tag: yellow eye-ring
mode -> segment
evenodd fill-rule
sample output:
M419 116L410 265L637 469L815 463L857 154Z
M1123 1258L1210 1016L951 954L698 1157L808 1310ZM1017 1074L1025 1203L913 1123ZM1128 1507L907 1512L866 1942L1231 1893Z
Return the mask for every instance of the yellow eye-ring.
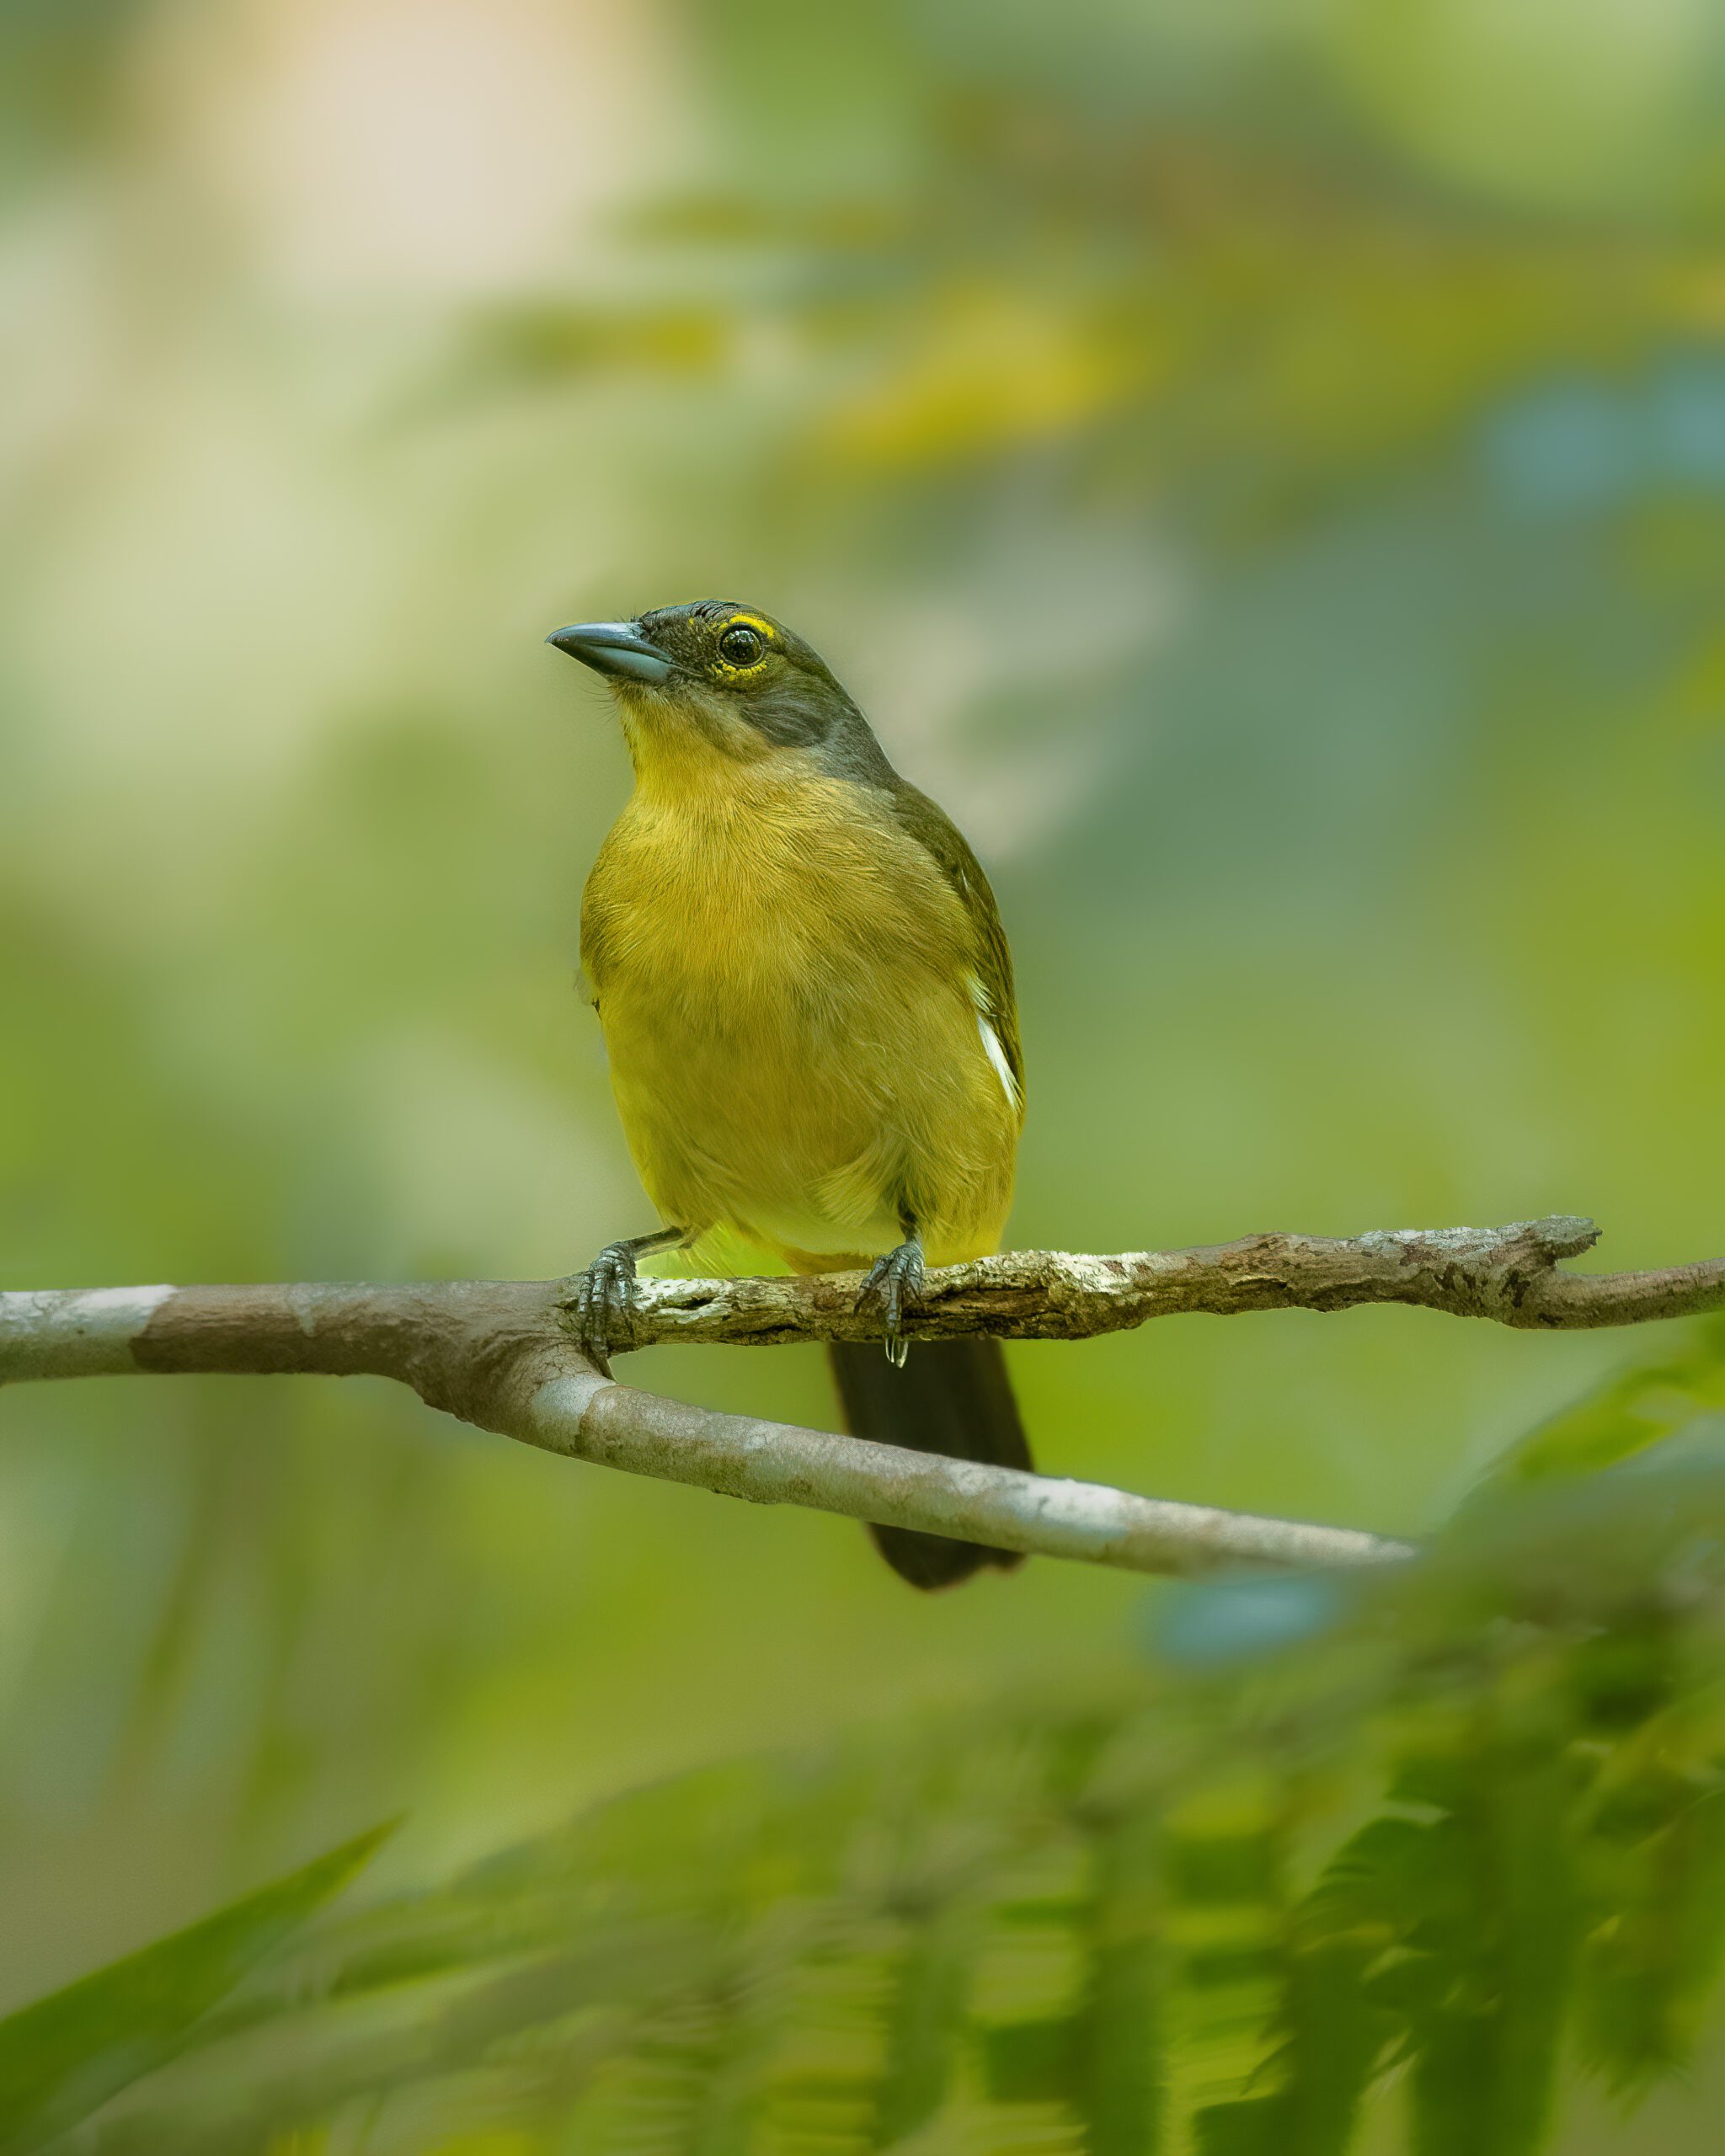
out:
M719 638L718 650L726 662L740 669L750 668L759 662L766 648L764 638L756 629L742 623L733 623Z

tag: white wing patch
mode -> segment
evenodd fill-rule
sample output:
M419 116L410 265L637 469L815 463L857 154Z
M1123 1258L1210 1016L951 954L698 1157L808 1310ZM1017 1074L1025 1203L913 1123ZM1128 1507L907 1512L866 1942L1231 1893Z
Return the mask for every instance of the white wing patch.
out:
M991 1017L991 1006L985 986L976 975L968 975L968 983L976 1013L979 1033L986 1056L1000 1080L1010 1105L1016 1113L1022 1105L1017 1084Z

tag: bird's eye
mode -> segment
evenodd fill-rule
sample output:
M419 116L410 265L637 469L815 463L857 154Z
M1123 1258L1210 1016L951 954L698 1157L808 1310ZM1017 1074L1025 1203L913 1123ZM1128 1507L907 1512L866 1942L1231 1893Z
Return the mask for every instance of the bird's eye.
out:
M758 632L749 627L739 624L728 628L719 639L718 648L723 657L732 664L740 668L751 667L760 659L764 648L763 639Z

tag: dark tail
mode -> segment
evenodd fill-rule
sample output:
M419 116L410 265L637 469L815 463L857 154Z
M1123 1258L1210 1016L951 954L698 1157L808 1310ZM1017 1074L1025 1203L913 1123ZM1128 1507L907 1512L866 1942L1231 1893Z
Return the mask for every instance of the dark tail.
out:
M914 1343L903 1369L894 1368L878 1343L830 1342L828 1351L847 1428L855 1437L930 1453L1026 1470L1033 1465L998 1341L980 1337ZM1012 1569L1023 1555L910 1529L871 1524L869 1531L889 1565L911 1585L928 1590L956 1584L985 1566Z

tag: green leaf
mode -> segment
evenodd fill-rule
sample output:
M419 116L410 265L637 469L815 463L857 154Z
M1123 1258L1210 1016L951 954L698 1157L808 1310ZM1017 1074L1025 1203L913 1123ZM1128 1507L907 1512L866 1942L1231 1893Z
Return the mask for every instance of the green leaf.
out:
M1614 2091L1634 2096L1648 2088L1659 2075L1682 2070L1692 2053L1725 1951L1725 1788L1695 1794L1699 1771L1694 1762L1674 1774L1666 1758L1648 1762L1643 1776L1663 1782L1641 1816L1621 1822L1626 1842L1606 1879L1608 1917L1588 1941L1583 1964L1578 2034L1584 2059Z
M1074 2030L1074 2095L1090 2156L1136 2156L1157 2146L1163 2106L1164 1993L1168 1980L1162 1821L1150 1806L1123 1806L1118 1816L1093 1822L1090 1849L1094 1897L1087 1912L1087 1964L1081 2005Z
M1482 1487L1482 1495L1560 1477L1590 1475L1649 1451L1699 1419L1725 1408L1725 1326L1714 1321L1691 1329L1677 1353L1658 1361L1631 1367L1536 1428L1497 1460Z
M262 1957L299 1928L352 1878L398 1823L390 1821L195 1924L28 2005L0 2022L0 2156L23 2156L67 2130L130 2084L162 2065L185 2047L198 2020Z

